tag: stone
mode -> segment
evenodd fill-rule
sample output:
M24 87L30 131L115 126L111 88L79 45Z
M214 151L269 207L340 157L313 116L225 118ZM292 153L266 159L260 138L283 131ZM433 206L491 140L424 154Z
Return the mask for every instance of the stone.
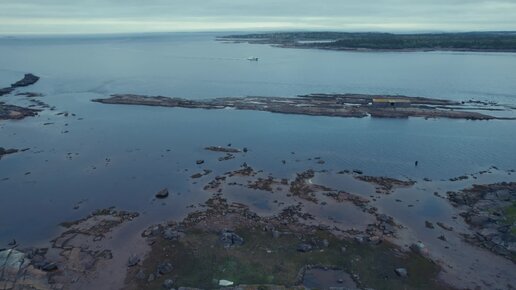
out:
M309 252L313 249L312 245L306 243L302 243L297 246L297 251L302 252Z
M128 259L127 266L130 267L136 266L140 261L140 258L137 256L133 254L134 255L131 255Z
M96 255L98 257L106 260L110 260L113 259L113 255L111 251L109 250L104 250L102 251Z
M155 197L161 199L168 197L169 193L167 188L165 188L161 190L155 194Z
M222 287L231 286L235 283L234 282L227 280L221 279L223 280L219 280L219 286L224 286Z
M430 229L434 229L434 227L433 223L429 221L425 221L425 226Z
M357 243L362 244L364 243L364 238L361 236L356 236L354 239Z
M403 268L397 268L396 270L395 268L395 273L400 277L404 278L408 276L408 274L407 269Z
M46 262L46 264L45 265L41 267L41 271L42 270L46 272L56 271L58 268L58 266L54 263Z
M411 250L417 253L420 253L426 249L425 245L421 242L417 242L417 243L412 244L410 247Z
M197 160L196 163L198 165L200 165L204 163L206 161L202 160Z
M380 227L383 228L383 234L387 235L390 234L394 234L396 232L396 228L390 224L384 224Z
M164 275L170 273L174 269L171 263L167 261L165 261L158 264L157 269L157 274L162 275Z
M172 228L168 227L163 230L163 238L167 239L168 240L178 240L180 237L180 233Z
M168 289L172 289L174 285L174 283L172 279L166 279L163 283L163 288Z
M490 222L490 218L486 216L474 215L467 217L466 221L473 226L479 227L483 227L484 226Z
M144 271L141 269L140 269L135 276L138 280L145 280L146 276Z
M453 229L453 227L447 225L441 222L437 222L437 225L442 228L448 231L452 231Z
M220 235L220 239L225 247L227 248L229 247L242 245L244 243L244 239L232 231L228 230L224 230Z
M0 273L2 278L2 282L4 278L7 281L15 281L20 271L28 266L29 262L25 254L19 251L12 249L0 251ZM7 287L6 287L6 289L12 289Z

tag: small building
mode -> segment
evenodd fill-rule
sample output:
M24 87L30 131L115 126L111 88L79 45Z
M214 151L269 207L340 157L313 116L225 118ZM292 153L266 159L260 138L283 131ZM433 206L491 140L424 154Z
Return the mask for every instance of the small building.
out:
M383 107L406 107L410 106L411 103L409 99L401 98L373 98L372 106Z

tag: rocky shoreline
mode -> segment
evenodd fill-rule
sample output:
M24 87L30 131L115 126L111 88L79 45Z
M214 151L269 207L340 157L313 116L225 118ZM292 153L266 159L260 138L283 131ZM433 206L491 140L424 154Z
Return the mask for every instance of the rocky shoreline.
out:
M451 289L436 281L437 266L425 257L416 252L402 253L397 251L395 247L386 242L369 244L346 239L335 234L323 227L307 225L299 221L307 218L295 207L289 207L276 216L266 218L259 216L244 205L229 202L216 193L206 204L206 209L191 213L181 222L172 221L150 227L141 234L153 248L144 260L130 267L126 283L137 289L164 289L191 287L206 289L217 289L225 283L232 285L238 285L238 289L291 289L302 288L306 272L315 268L324 271L343 270L351 275L350 280L339 279L334 282L336 287L347 289L364 289L368 287L376 289ZM373 272L366 265L370 259L379 261ZM405 275L397 273L396 269L403 269ZM361 257L357 258L359 252Z
M16 120L31 116L36 116L40 110L36 109L28 108L12 105L7 104L4 102L0 102L0 120ZM17 88L29 86L36 83L39 79L39 77L29 73L30 74L25 74L24 78L14 83L9 87L3 88L0 89L0 96L6 95L11 93ZM34 93L31 93L26 95L29 97L33 97L38 95Z
M128 227L141 214L110 208L96 211L84 218L75 221L62 223L62 231L47 247L23 248L13 240L7 249L0 249L1 282L14 289L91 289L91 285L107 282L110 271L118 273L113 285L125 289L301 289L312 282L346 289L457 289L440 279L441 273L449 271L447 264L435 259L423 242L418 241L402 247L399 243L407 233L407 228L397 219L384 212L376 200L398 194L396 190L413 189L418 182L411 180L399 180L391 177L369 176L358 170L345 170L334 173L337 179L343 177L371 185L372 191L365 193L337 189L319 182L318 176L326 172L307 169L288 178L279 178L243 163L240 168L213 177L210 169L191 177L205 183L204 190L209 196L205 202L190 206L192 210L184 218L148 225L122 237L133 241L122 246L110 240L119 241L120 230ZM437 233L444 231L437 239L445 243L457 236L477 248L485 248L514 262L514 201L515 183L502 183L469 186L460 191L448 192L447 199L430 193L435 198L449 201L471 227L471 231L459 230L440 220L426 221L424 227ZM270 195L279 206L274 214L262 215L253 210L253 205L233 200L232 191L244 196L251 192ZM357 209L364 222L360 224L347 224L326 219L312 207L331 209L335 204ZM207 146L205 150L227 154L243 151L229 146ZM154 195L162 201L173 199L166 188ZM136 240L147 248L143 252L129 249ZM196 160L195 164L205 166L204 160ZM452 179L448 182L459 182L465 179Z
M78 289L91 289L90 284L112 263L114 247L106 245L106 240L111 239L114 230L138 217L137 213L122 211L112 208L95 211L83 219L61 224L64 229L59 236L52 240L48 247L37 247L21 248L14 239L10 244L10 249L0 249L0 289L22 289L45 290Z
M512 118L502 118L462 109L457 110L464 104L452 101L417 97L374 95L350 94L314 94L295 97L248 97L220 98L208 100L191 100L173 97L137 95L131 94L115 94L108 98L95 99L91 101L106 104L140 105L200 109L229 109L263 111L274 113L307 115L314 116L348 117L361 118L368 116L382 118L406 118L410 117L462 119L475 120L510 119Z
M497 254L505 257L516 263L516 182L503 182L501 183L482 185L476 185L458 192L448 192L448 198L452 204L462 210L461 215L464 219L474 230L474 234L465 234L464 239L473 244L487 249Z
M10 87L0 88L0 96L1 96L12 93L16 88L29 86L36 83L40 78L33 74L29 73L24 75L23 79L20 80L10 85Z
M40 110L36 109L27 108L18 106L5 104L4 102L0 102L0 120L17 120L25 118L25 117L36 116Z

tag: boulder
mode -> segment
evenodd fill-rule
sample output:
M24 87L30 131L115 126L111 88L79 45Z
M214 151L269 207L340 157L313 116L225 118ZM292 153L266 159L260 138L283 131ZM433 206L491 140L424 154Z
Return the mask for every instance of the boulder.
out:
M180 237L180 233L176 230L175 230L172 228L168 227L163 230L163 238L165 238L167 240L178 240Z
M163 283L163 288L168 289L172 289L174 285L174 283L172 279L166 279Z
M155 194L155 197L161 199L168 197L169 193L167 188L165 188L161 190Z
M160 275L164 275L169 273L173 271L174 268L173 267L171 263L167 261L165 261L158 264L156 272Z
M130 267L136 266L140 261L140 258L137 256L133 254L134 255L131 255L128 259L127 266Z
M406 268L397 268L396 270L395 268L395 273L400 277L404 278L408 276L408 273Z
M220 239L223 244L226 248L234 246L239 246L243 244L244 243L244 239L243 238L232 231L228 230L224 230L220 235Z
M312 245L311 245L307 243L302 243L297 246L297 251L302 252L309 252L313 249Z

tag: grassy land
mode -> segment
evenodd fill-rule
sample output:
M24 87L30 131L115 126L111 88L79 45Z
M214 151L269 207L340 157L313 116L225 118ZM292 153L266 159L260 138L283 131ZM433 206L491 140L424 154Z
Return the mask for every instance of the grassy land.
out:
M319 32L285 32L283 33L271 33L257 34L235 35L227 36L228 38L237 39L242 39L250 42L261 43L266 43L305 48L340 49L358 49L381 50L461 50L484 51L516 51L516 32L480 32L458 33L434 33L410 34L373 33ZM322 43L299 43L299 41L318 41L320 40L331 41Z
M219 279L226 279L239 284L268 284L283 285L288 287L296 285L298 272L304 265L322 265L339 267L349 273L358 274L362 285L376 289L447 289L434 280L440 268L424 257L414 254L402 254L387 244L372 245L360 245L353 242L339 240L328 233L319 231L311 235L305 235L302 241L309 241L313 244L319 244L325 238L329 243L328 247L320 246L307 254L296 251L297 246L302 240L294 235L283 235L278 238L272 238L271 233L256 229L242 229L235 231L245 239L244 245L226 250L219 242L217 233L194 230L187 231L185 237L178 241L169 241L161 240L153 246L153 250L149 258L144 261L144 268L146 273L152 272L160 261L169 260L174 263L174 271L169 275L160 278L151 283L140 284L138 288L149 289L158 289L166 278L174 278L176 287L184 286L205 288L216 288ZM409 275L405 278L398 277L393 270L399 267L407 268ZM343 253L342 247L347 248Z
M516 202L513 202L513 204L504 209L504 213L507 220L508 224L512 225L511 228L511 233L514 235L516 235Z

